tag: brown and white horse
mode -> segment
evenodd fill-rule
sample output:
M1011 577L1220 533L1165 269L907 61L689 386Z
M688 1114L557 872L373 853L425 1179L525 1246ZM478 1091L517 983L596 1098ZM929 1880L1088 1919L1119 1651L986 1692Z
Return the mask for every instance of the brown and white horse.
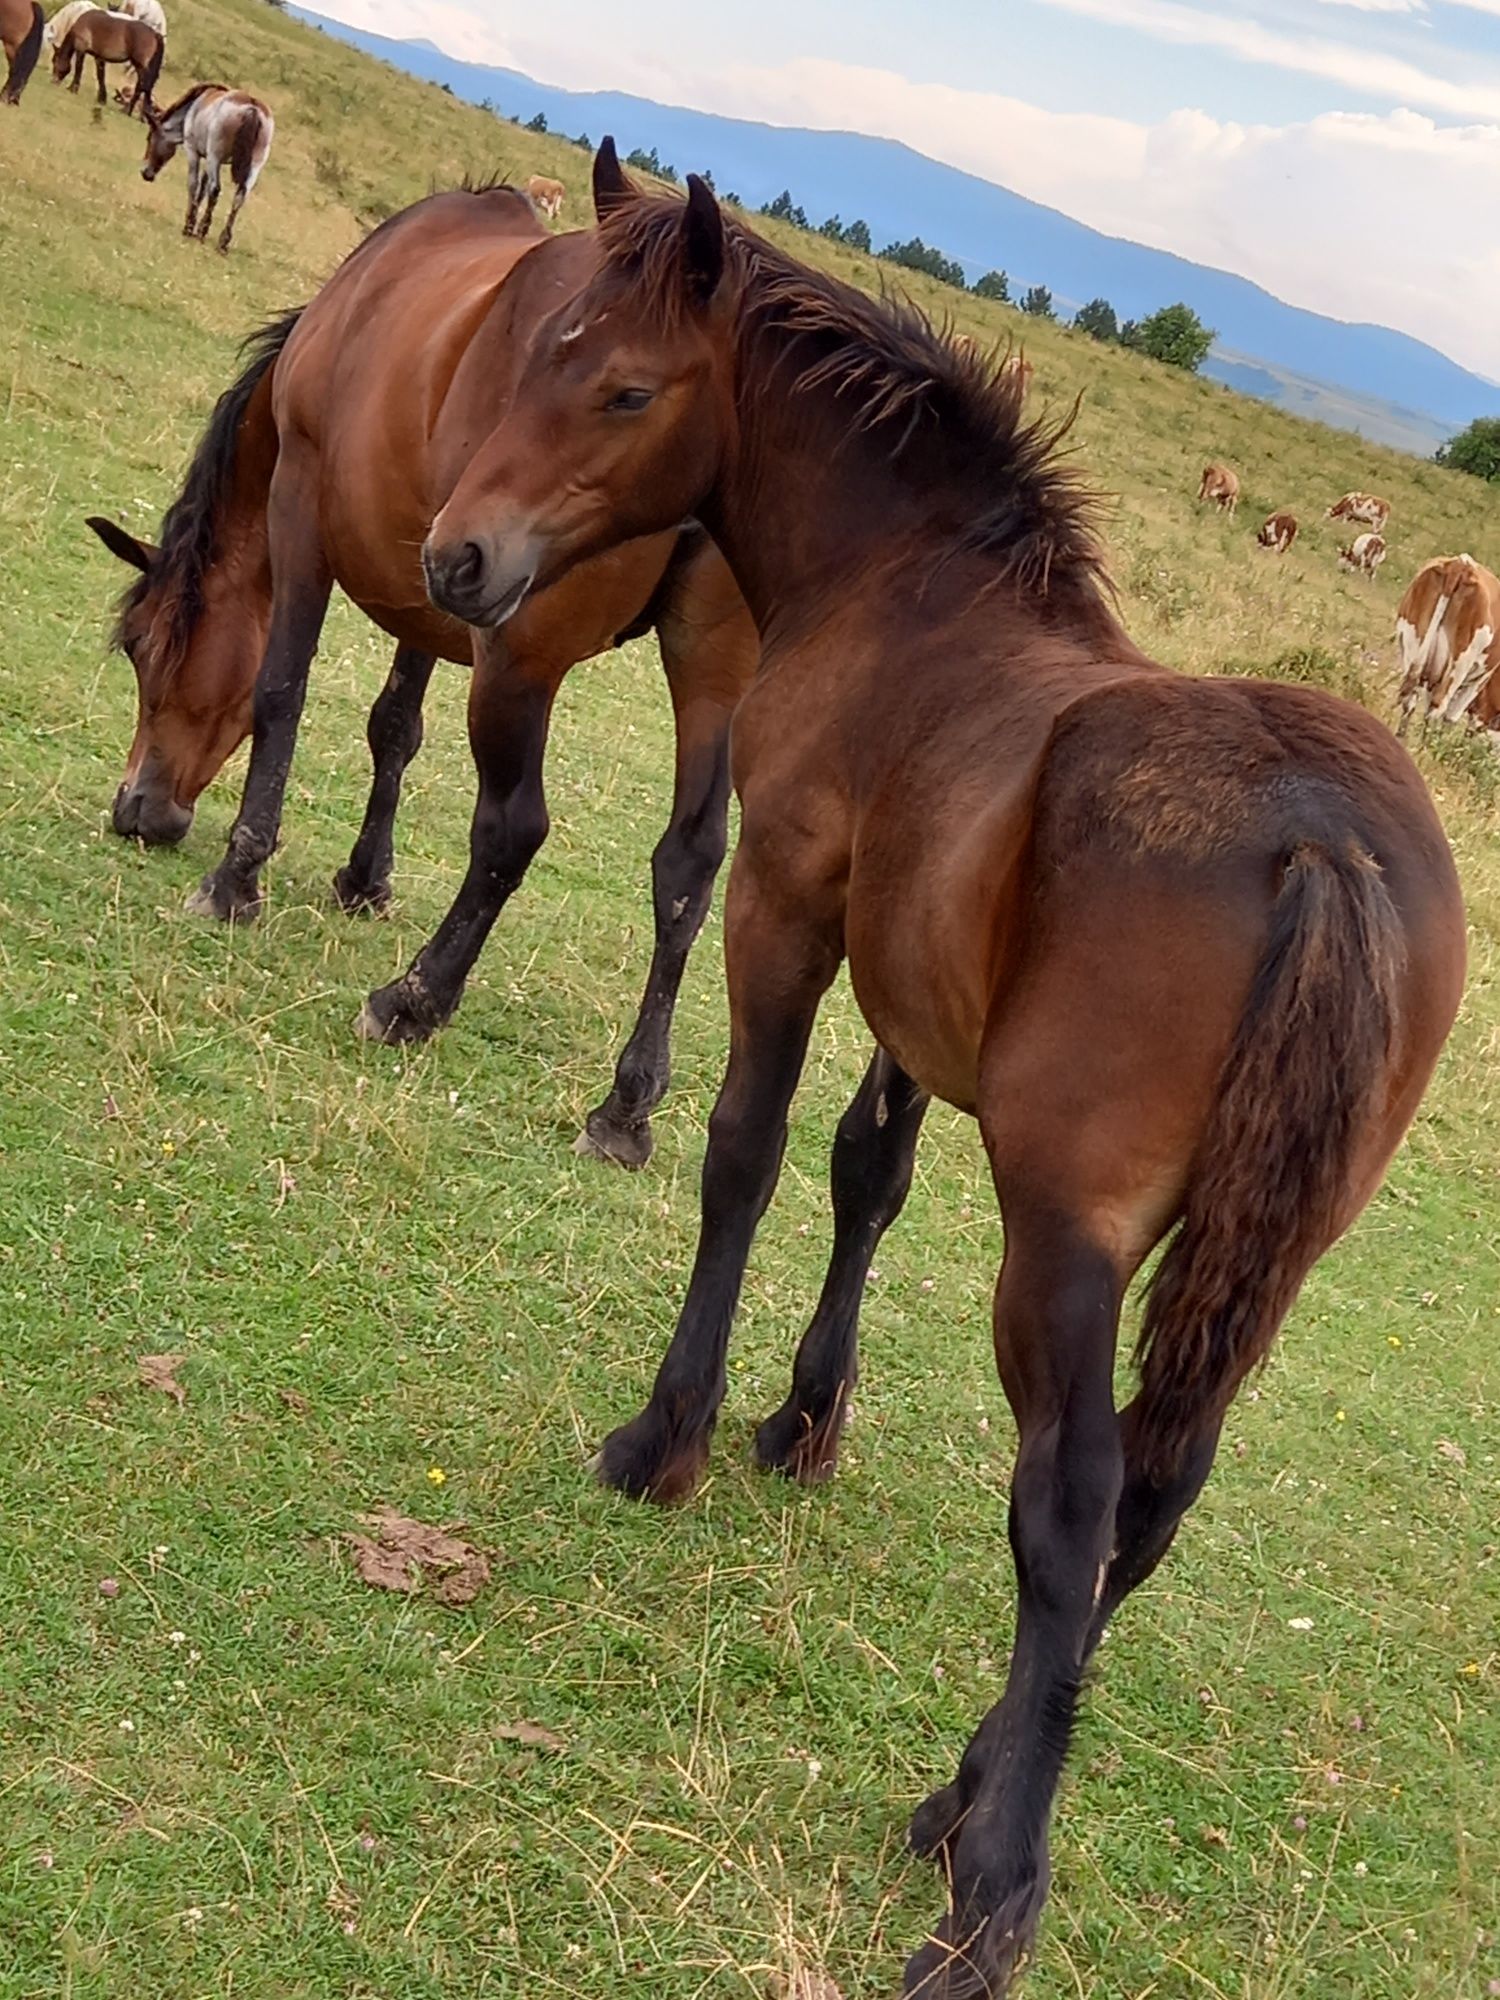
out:
M97 79L97 103L102 107L107 101L105 66L111 63L129 63L137 81L127 107L127 115L132 114L139 103L148 108L164 55L164 38L153 28L135 18L91 8L75 18L57 44L53 57L53 78L61 84L73 69L71 91L78 94L86 59L93 56Z
M1237 506L1240 492L1239 476L1229 467L1219 462L1210 462L1203 470L1197 497L1198 503L1211 501L1219 511L1227 511L1232 516Z
M16 105L35 68L45 38L45 22L41 7L35 0L0 0L0 44L7 58L8 70L4 85L0 92L0 103Z
M161 115L146 111L150 128L141 175L152 182L182 147L187 153L188 201L182 235L205 241L219 194L222 168L228 163L235 193L217 248L224 254L230 249L235 223L269 156L275 128L272 114L263 102L242 91L216 84L197 83Z

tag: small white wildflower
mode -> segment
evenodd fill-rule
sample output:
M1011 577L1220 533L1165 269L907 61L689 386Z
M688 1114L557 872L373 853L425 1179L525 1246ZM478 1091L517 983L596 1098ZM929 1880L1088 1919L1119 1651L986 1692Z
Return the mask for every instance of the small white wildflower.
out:
M808 1758L807 1763L807 1770L809 1779L815 1781L821 1777L822 1767L820 1760L816 1758Z
M1289 1629L1301 1632L1314 1630L1314 1620L1310 1617L1303 1616L1291 1618L1288 1622Z
M135 1727L133 1720L126 1718L122 1718L119 1722L118 1726L121 1732L129 1734L134 1733Z
M1364 1878L1369 1873L1366 1861L1360 1860L1354 1864L1353 1872L1356 1877Z
M167 1635L168 1643L174 1647L180 1647L186 1642L186 1635L183 1631L174 1629Z

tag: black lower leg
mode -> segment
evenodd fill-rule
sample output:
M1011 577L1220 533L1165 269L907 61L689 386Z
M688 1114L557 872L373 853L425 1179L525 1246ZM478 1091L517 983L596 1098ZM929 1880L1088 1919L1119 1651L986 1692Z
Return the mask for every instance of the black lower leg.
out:
M643 1412L606 1439L597 1463L601 1479L632 1495L670 1502L688 1495L702 1473L725 1386L728 1339L755 1230L775 1188L785 1144L788 1108L801 1071L818 1003L831 980L840 958L841 920L823 930L801 929L790 935L774 899L770 909L751 884L742 846L729 899L727 945L731 1006L731 1052L725 1080L712 1114L702 1178L700 1231L693 1271L679 1320Z
M342 907L349 912L383 908L390 900L394 842L394 825L404 773L423 741L423 703L435 661L433 655L401 646L397 651L387 681L371 710L366 733L374 772L362 825L346 865L334 877L335 894Z
M272 507L272 563L275 580L271 626L254 693L252 748L243 795L224 858L189 900L189 910L229 921L253 920L260 908L259 870L277 846L284 795L306 693L310 664L317 645L332 585L318 549L308 546L305 522L277 522L274 495Z
M629 1167L644 1166L651 1153L650 1115L670 1083L670 1029L687 957L707 913L727 839L728 773L728 715L719 734L680 768L671 820L652 857L655 946L637 1023L617 1063L613 1087L605 1102L589 1114L578 1148Z
M1142 1449L1139 1433L1141 1405L1137 1398L1120 1417L1126 1472L1116 1518L1115 1543L1089 1635L1088 1651L1091 1656L1108 1623L1127 1595L1151 1575L1168 1551L1185 1514L1197 1498L1212 1469L1222 1423L1214 1420L1188 1443L1174 1471L1165 1478L1144 1469L1150 1454Z
M818 1305L797 1351L791 1391L785 1403L757 1431L756 1452L759 1463L805 1481L823 1480L835 1471L840 1437L856 1378L859 1314L872 1257L882 1235L900 1212L910 1188L916 1145L929 1098L885 1051L877 1049L856 1095L839 1124L832 1153L831 1190L835 1229L832 1255Z
M949 1876L950 1910L935 1935L907 1966L907 1991L960 2000L1003 1995L1028 1950L1049 1884L1047 1832L1053 1798L1063 1768L1087 1654L1088 1638L1112 1543L1123 1472L1120 1432L1110 1392L1120 1285L1105 1253L1045 1224L1038 1230L1009 1233L996 1314L996 1348L1021 1437L1011 1496L1010 1533L1019 1589L1016 1635L1004 1696L985 1718L965 1753L957 1783L929 1799L913 1826L914 1839L941 1856Z
M497 649L492 663L476 664L470 695L470 738L479 774L479 792L472 825L469 867L455 902L403 977L369 995L358 1028L367 1038L395 1043L425 1039L445 1023L457 1007L466 980L497 917L545 839L549 824L543 787L543 762L555 683L516 682L505 670Z

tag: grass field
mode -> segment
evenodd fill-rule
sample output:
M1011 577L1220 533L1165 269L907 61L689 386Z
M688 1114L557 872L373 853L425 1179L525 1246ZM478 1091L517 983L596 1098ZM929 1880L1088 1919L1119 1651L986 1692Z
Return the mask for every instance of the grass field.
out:
M563 694L550 770L553 837L498 930L450 1032L416 1053L363 1047L350 1032L364 992L404 966L457 885L471 794L458 674L439 675L401 820L393 916L351 924L327 896L364 802L363 712L386 670L386 646L337 601L318 663L265 920L234 936L181 914L230 821L242 763L218 782L182 851L146 855L114 839L106 816L135 713L130 669L102 647L117 568L80 525L95 510L152 532L244 329L313 289L371 218L468 169L558 172L579 222L589 162L381 69L252 0L176 0L163 93L212 74L262 90L279 114L277 149L228 262L180 242L181 174L139 182L139 132L38 80L0 132L0 1995L260 2000L758 1995L797 1964L827 1972L848 2000L884 1994L940 1904L937 1880L904 1856L903 1824L999 1688L1013 1611L1004 1511L1011 1431L988 1354L998 1230L972 1127L946 1112L930 1119L912 1199L869 1288L865 1380L838 1484L808 1496L749 1471L749 1430L777 1402L825 1255L825 1149L867 1041L842 987L821 1019L782 1184L753 1261L711 1483L694 1505L665 1518L591 1486L583 1460L642 1396L688 1268L703 1129L725 1041L715 920L689 973L655 1160L640 1177L613 1175L569 1150L631 1014L650 948L646 860L667 809L667 708L649 645L580 671ZM1500 1186L1500 761L1457 736L1423 751L1470 893L1473 975L1463 1016L1414 1134L1360 1227L1315 1273L1266 1375L1233 1414L1220 1467L1165 1570L1121 1615L1105 1646L1055 1828L1056 1891L1029 1993L1148 2000L1463 2000L1500 1991ZM1500 555L1500 508L1483 487L1043 328L1027 328L1043 396L1086 394L1075 449L1114 500L1109 535L1131 629L1173 665L1307 676L1382 704L1400 582L1433 551ZM380 1503L466 1530L493 1558L492 1582L468 1609L371 1592L343 1539ZM1352 485L1390 496L1392 560L1373 587L1338 575L1322 506ZM1236 524L1193 514L1204 456L1238 464L1246 495ZM1274 504L1300 512L1305 536L1281 563L1252 548L1253 525ZM182 1404L137 1381L140 1355L181 1354ZM964 300L960 324L994 338L1018 322Z

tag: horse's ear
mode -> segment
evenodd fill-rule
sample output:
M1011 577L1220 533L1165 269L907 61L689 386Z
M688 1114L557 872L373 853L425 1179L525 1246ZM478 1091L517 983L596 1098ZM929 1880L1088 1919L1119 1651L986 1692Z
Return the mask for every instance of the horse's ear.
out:
M688 196L681 225L682 272L689 294L697 303L706 304L717 289L723 274L725 253L722 213L712 190L700 176L690 173L687 178Z
M613 137L606 135L601 141L593 163L592 186L596 218L601 222L616 208L637 196L639 190L625 173L620 163Z
M86 523L109 551L123 561L147 574L161 552L155 545L141 542L126 529L105 517L86 517Z

